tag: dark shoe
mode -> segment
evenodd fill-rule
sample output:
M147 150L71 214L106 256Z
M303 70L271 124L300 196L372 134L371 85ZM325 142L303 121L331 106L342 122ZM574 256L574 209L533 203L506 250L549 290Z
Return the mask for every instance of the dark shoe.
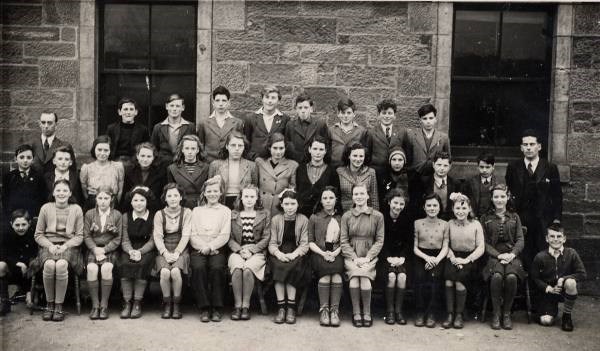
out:
M446 320L442 323L442 327L445 329L453 328L452 327L454 319L454 317L453 313L448 313Z
M89 317L91 320L95 320L99 319L99 308L97 307L92 307L91 311L90 312Z
M493 330L497 330L501 329L500 314L498 313L493 313L491 323L491 327Z
M163 300L163 311L161 317L161 318L166 319L167 319L171 318L172 314L172 298L170 297L164 297Z
M371 327L373 324L372 316L369 314L365 314L363 317L363 326L366 327Z
M407 323L406 319L403 316L401 312L397 312L395 316L396 323L402 325L406 325Z
M479 309L477 309L477 311L473 313L472 319L476 321L480 321L481 319L481 315L479 311L478 313Z
M236 321L241 319L241 308L236 308L238 307L234 308L231 314L231 320L232 320Z
M286 318L286 312L285 308L281 307L280 307L276 316L274 320L275 323L280 324L284 323Z
M129 301L124 301L122 310L120 314L120 318L123 319L127 319L131 317L132 307L131 302Z
M574 327L572 321L571 314L569 313L563 313L562 320L561 330L568 332L572 332L574 329Z
M133 303L131 310L130 318L132 319L136 319L141 317L142 313L141 306L141 300L134 300Z
M295 324L296 322L296 312L294 308L288 307L286 312L286 316L285 323L290 324Z
M330 315L329 308L327 307L321 307L320 311L320 325L323 326L329 326L330 324Z
M206 323L210 321L210 314L208 310L209 309L205 309L201 311L201 315L200 316L201 322Z
M55 307L53 302L49 302L43 312L42 317L43 321L51 321L53 317L54 307Z
M100 320L104 320L108 319L109 316L107 307L100 307L99 314L99 318Z
M335 306L332 306L330 309L330 326L335 327L339 327L340 325L339 311L339 307Z
M503 318L502 325L503 329L508 330L512 330L513 327L510 313L504 313Z
M463 314L461 313L457 313L454 320L453 327L456 329L461 329L464 327Z
M182 318L182 314L180 308L181 296L173 297L172 317L170 318L175 319L180 319Z
M425 324L426 327L429 328L433 328L436 326L436 322L435 318L433 314L429 314L427 317Z
M5 298L0 300L0 316L4 316L10 312L11 310L11 302L7 299Z
M385 318L384 317L386 324L390 325L395 324L396 320L395 319L394 312L387 312Z
M353 316L352 323L354 327L361 328L363 325L363 320L360 314L354 314Z
M417 327L423 327L425 325L424 318L423 314L418 314L415 320L414 325Z
M222 318L222 314L219 309L215 309L217 308L213 309L211 319L212 322L221 322Z
M56 303L54 308L54 312L52 317L52 321L59 322L64 321L64 313L62 308L62 304Z
M250 315L249 308L245 307L241 309L241 314L240 319L243 320L250 320L251 316Z

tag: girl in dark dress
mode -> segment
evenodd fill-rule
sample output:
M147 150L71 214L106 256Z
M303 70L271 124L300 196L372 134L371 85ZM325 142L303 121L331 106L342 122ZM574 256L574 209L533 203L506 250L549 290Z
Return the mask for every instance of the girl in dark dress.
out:
M142 313L141 305L148 280L152 270L156 254L153 236L152 214L148 208L148 204L154 202L154 195L148 187L138 186L125 196L133 211L123 216L122 243L122 252L118 264L121 280L122 295L124 302L120 318L140 318Z
M208 178L208 165L204 151L199 139L196 135L184 135L179 143L173 164L168 167L167 174L167 178L168 182L174 182L181 186L184 190L186 195L184 206L191 209L199 205L200 198L202 187Z
M414 220L407 209L408 196L404 191L398 188L392 188L385 197L388 210L384 214L385 233L384 244L381 254L387 276L387 284L385 292L386 302L386 316L385 320L387 324L406 324L406 320L403 315L402 308L406 286L407 274L407 263L413 244L413 226Z
M152 214L160 209L161 205L159 197L163 188L167 181L166 168L158 166L158 153L154 145L148 142L143 142L135 146L136 154L136 158L132 165L125 169L124 187L123 188L124 194L128 193L134 188L141 185L149 188L153 195L153 199L148 201L147 208ZM131 204L124 195L120 208L123 213L131 212Z
M514 212L507 209L507 204L510 194L505 184L498 184L492 188L492 204L493 212L485 214L481 217L484 234L487 258L487 263L483 270L483 277L485 281L490 281L490 289L493 308L493 314L491 324L492 329L512 329L511 311L513 302L517 289L518 282L522 282L526 278L526 274L519 256L524 247L524 234L519 216Z
M269 261L271 266L278 307L278 313L275 319L275 323L279 324L283 323L294 324L296 320L296 289L304 285L307 279L307 268L304 261L304 257L308 251L308 220L304 215L297 213L298 205L297 195L294 190L287 189L280 196L280 209L281 213L272 218L271 225L271 236L268 248L270 255Z
M410 197L408 182L408 176L405 168L406 162L406 155L400 146L395 146L390 149L387 167L377 175L378 192L380 197L380 208L383 214L388 213L389 205L385 196L391 189L401 189L406 195Z
M320 325L338 327L340 323L339 312L339 304L342 292L342 275L344 271L344 262L341 254L340 237L340 228L341 216L336 209L337 198L336 189L331 186L326 186L321 194L321 199L309 221L308 233L309 237L309 247L311 251L311 267L319 279L318 284L318 290L320 305Z

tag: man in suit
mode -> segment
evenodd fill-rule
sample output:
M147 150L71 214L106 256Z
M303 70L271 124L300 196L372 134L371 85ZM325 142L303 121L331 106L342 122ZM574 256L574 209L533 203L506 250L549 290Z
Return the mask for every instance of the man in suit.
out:
M58 117L56 113L52 112L42 112L40 116L39 126L41 131L41 136L35 139L31 144L33 148L34 158L32 166L34 170L42 175L48 171L53 170L52 158L53 156L54 150L62 146L66 146L72 150L72 146L67 142L60 140L56 135L56 129L58 121ZM76 164L74 159L71 168L76 169Z
M405 128L392 125L396 118L397 106L394 100L389 99L385 99L377 104L378 116L379 123L373 128L368 130L368 146L371 153L371 167L374 168L379 176L384 172L387 167L389 160L389 150L395 146L401 146L403 150L406 150L407 136L407 132ZM381 197L386 194L380 194Z
M448 135L436 129L435 126L437 122L437 111L435 107L429 103L419 108L418 113L420 120L421 128L416 130L412 130L408 132L407 155L409 168L407 169L416 176L431 175L433 170L432 166L433 162L432 158L437 152L442 151L450 154L450 145Z
M545 240L546 228L553 223L560 223L562 215L562 190L557 166L544 159L540 159L539 154L542 148L538 134L535 130L528 129L522 133L521 144L520 148L525 158L509 163L506 172L506 182L512 194L516 210L520 217L522 224L528 228L527 234L525 238L525 246L522 257L525 267L529 268L533 259L538 252L546 250L548 246Z
M313 101L308 95L299 95L295 101L295 107L297 114L297 118L288 122L285 130L286 152L288 158L294 160L300 164L310 161L305 157L308 145L315 135L319 135L330 141L329 131L325 122L321 120L316 120L310 116L313 111Z
M497 184L497 180L494 174L495 166L495 156L490 153L482 153L477 157L478 170L478 174L466 180L464 188L465 195L467 195L470 199L473 212L478 219L490 209L491 201L491 189Z
M121 118L121 121L110 124L107 128L106 134L110 137L114 151L111 156L115 159L123 162L124 166L128 166L133 162L135 153L135 146L143 142L149 141L149 133L147 128L140 123L136 123L135 119L138 113L138 106L135 100L125 97L118 102L118 113Z

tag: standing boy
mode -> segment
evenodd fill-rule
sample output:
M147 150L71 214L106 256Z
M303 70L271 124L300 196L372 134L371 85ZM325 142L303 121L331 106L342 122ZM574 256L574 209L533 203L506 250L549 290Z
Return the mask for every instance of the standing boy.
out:
M464 189L465 193L471 201L471 206L474 213L477 218L480 218L483 214L487 213L490 208L491 202L491 189L498 183L494 174L495 168L495 156L490 153L482 153L477 157L478 173L467 180Z
M41 112L39 124L41 132L41 137L35 139L32 143L34 158L32 167L40 174L52 169L52 157L55 149L61 146L66 146L72 149L72 146L67 142L60 140L56 135L56 129L58 121L58 117L56 113L52 112ZM76 163L74 159L72 168L76 168Z
M287 157L301 164L310 161L305 158L307 149L309 143L315 135L319 135L330 141L329 131L325 122L321 120L316 120L311 117L313 110L313 100L307 95L299 95L295 101L295 107L297 114L297 118L288 122L286 127L285 136Z
M558 303L564 299L564 306L562 318L562 330L570 332L574 330L571 315L577 296L577 283L586 278L586 271L581 259L576 251L572 248L564 247L566 240L563 228L558 224L551 224L547 229L546 241L550 247L538 253L533 261L530 273L538 291L537 301L537 310L540 316L540 323L545 326L551 326L558 314Z
M342 157L345 147L352 142L358 142L368 147L370 144L366 129L354 122L356 107L353 101L348 98L343 98L338 101L337 108L337 115L340 121L329 128L329 133L331 137L331 165L335 168L339 167L343 165Z
M257 110L254 115L249 118L244 125L244 132L250 144L249 151L247 155L247 159L254 160L256 157L267 158L268 154L265 146L269 137L275 133L285 134L286 126L290 118L281 112L278 108L279 103L281 99L281 94L278 88L274 86L266 86L262 92L262 107Z
M421 178L422 194L429 194L434 193L438 195L442 202L440 212L438 216L439 218L447 221L451 218L453 213L452 208L452 204L450 200L450 195L454 192L460 192L461 189L459 181L447 175L451 168L451 160L450 156L447 152L439 151L432 157L433 163L433 175L424 176ZM423 205L418 207L422 209Z
M394 100L389 99L385 99L377 104L378 116L378 124L368 131L369 138L371 143L370 147L371 155L371 165L376 171L378 175L381 175L388 165L389 155L389 150L395 146L400 146L405 151L408 138L406 128L396 126L392 125L396 118L397 106ZM385 194L381 194L383 197Z
M169 116L160 123L154 126L151 137L151 141L157 149L159 154L160 164L166 166L172 162L179 143L184 135L191 135L196 134L196 129L195 124L184 119L181 115L185 109L184 100L179 94L173 94L168 97L165 107Z
M198 135L201 142L204 146L208 162L211 162L218 158L219 151L224 147L226 139L232 130L237 130L243 133L244 124L242 120L233 116L229 111L230 103L230 91L221 85L213 90L212 97L213 112L206 120L199 123L198 130Z
M450 147L448 135L436 129L435 126L437 122L437 111L435 107L429 103L419 108L418 113L420 120L421 128L415 130L411 130L408 134L407 156L409 164L409 170L415 176L430 175L432 172L433 156L440 151L450 154Z
M138 114L138 106L135 100L125 97L118 102L118 107L117 114L121 117L121 121L110 124L107 128L106 134L110 137L114 150L114 159L122 161L124 166L129 165L133 162L135 153L135 146L140 143L149 141L149 132L146 126L136 122L135 119Z

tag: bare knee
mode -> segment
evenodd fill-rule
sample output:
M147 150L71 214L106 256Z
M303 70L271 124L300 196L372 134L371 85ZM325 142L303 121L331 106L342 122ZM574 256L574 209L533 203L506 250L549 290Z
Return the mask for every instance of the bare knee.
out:
M101 273L102 279L106 279L107 280L112 279L113 264L111 263L103 263L101 267Z
M454 282L450 280L446 280L445 282L445 286L448 287L452 287L454 286Z
M6 262L2 261L0 261L0 277L5 277L8 272L8 266Z
M399 273L397 277L397 287L400 288L405 288L406 286L406 281L407 277L406 274L402 273Z
M365 277L360 277L360 288L363 290L367 290L371 289L371 283L369 279Z
M181 280L181 272L179 268L174 268L170 271L170 275L172 279L177 280Z
M44 272L52 274L54 274L54 273L56 269L56 262L53 260L49 260L46 260L43 267L44 267Z
M396 274L392 272L390 272L387 277L388 287L394 287L396 283L396 278L397 280Z
M359 288L360 286L360 281L358 277L354 277L350 279L349 283L349 287L352 288Z
M545 326L549 326L553 325L554 321L554 317L549 315L542 315L540 318L540 323Z
M323 284L327 284L331 283L331 276L327 275L324 276L319 279L319 283Z
M464 291L466 290L466 286L461 282L457 282L456 281L455 286L456 291Z
M68 263L66 260L62 259L56 261L56 266L55 264L57 274L64 274L68 272Z
M341 284L342 282L342 278L340 274L335 274L331 276L331 281L332 283Z
M162 281L166 281L170 280L171 274L170 270L163 268L160 272L160 278Z
M98 278L98 265L94 263L88 263L87 267L87 280L90 281L96 281Z
M577 294L577 285L575 279L566 279L563 284L565 291L568 294L573 295Z

